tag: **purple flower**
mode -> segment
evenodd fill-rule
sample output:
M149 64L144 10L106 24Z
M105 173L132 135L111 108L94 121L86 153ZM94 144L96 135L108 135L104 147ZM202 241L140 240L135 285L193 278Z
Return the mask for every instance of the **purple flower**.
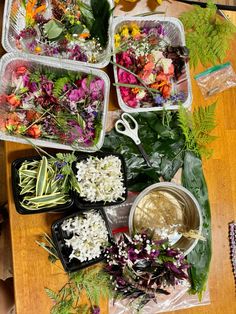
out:
M53 83L49 81L45 80L46 81L42 83L41 86L42 90L48 95L50 96L52 95L53 87Z
M27 49L31 52L34 52L35 48L36 48L37 44L36 40L31 41L30 43L26 43L26 45Z
M70 54L69 55L69 59L80 61L86 62L87 61L87 57L79 45L75 45L74 48L69 49Z
M156 95L154 99L155 103L155 104L159 105L159 106L163 104L164 103L164 99L161 95L157 95L157 97Z
M84 98L85 96L85 92L83 88L78 88L80 89L75 89L71 91L68 97L70 100L71 101L75 101L75 102L80 100Z
M30 79L29 74L25 74L23 77L23 83L25 88L26 86L29 90L29 92L33 92L32 93L36 91L38 88L37 83L35 82L30 82Z
M60 180L64 178L64 175L62 174L57 174L55 178L55 180Z
M138 255L135 253L133 248L130 248L128 251L128 257L132 262L137 260Z
M20 37L24 39L28 39L37 35L37 31L34 28L30 27L28 28L26 28L22 30L19 34Z
M100 314L100 308L96 306L96 308L95 306L92 310L92 314Z
M61 162L59 161L57 161L54 163L57 168L59 169L63 167L67 164L65 161Z

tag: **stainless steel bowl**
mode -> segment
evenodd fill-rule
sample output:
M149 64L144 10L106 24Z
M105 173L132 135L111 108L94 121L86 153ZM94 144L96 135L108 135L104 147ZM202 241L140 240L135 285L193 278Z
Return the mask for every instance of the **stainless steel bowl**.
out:
M163 182L161 183L157 183L150 186L140 193L132 205L129 217L129 229L131 233L134 231L138 232L144 229L150 228L154 230L156 239L168 237L171 245L180 249L185 255L189 254L196 245L198 241L198 238L190 238L183 234L187 233L191 230L197 231L198 235L202 233L202 216L200 207L195 197L185 188L183 186L167 182ZM147 198L151 205L146 207L146 203ZM154 204L151 199L154 195L156 199Z

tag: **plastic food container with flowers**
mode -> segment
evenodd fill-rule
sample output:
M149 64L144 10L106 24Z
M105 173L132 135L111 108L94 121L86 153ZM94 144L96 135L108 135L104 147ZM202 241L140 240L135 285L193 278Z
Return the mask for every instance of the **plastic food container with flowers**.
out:
M40 58L36 62L35 57L23 54L9 53L2 57L0 64L0 74L2 78L1 91L0 139L25 143L29 142L28 137L33 145L50 147L61 149L70 149L86 151L90 152L98 150L102 147L104 138L109 94L109 88L110 84L108 76L101 70L85 68L69 64L65 65L49 59L45 60Z
M112 20L112 15L113 1L109 0L81 0L76 1L70 0L65 1L55 0L42 0L38 1L34 0L29 1L15 0L6 0L4 16L4 24L2 44L6 51L10 52L14 51L27 53L37 55L43 57L59 58L63 60L63 63L85 64L92 67L103 68L109 63L110 57L111 40L109 31Z
M129 112L134 112L155 111L166 109L177 110L180 103L185 107L191 107L192 95L188 63L188 50L185 46L185 39L183 26L178 19L170 17L160 18L162 17L120 17L115 19L112 29L113 38L114 64L115 85L117 89L118 101L122 110Z

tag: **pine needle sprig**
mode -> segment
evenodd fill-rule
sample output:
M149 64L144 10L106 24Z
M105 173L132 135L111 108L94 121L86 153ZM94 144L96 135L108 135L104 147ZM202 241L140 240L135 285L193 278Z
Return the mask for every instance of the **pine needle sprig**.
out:
M190 65L194 67L198 66L198 62L205 66L209 64L215 64L223 61L226 55L230 45L230 41L236 31L236 27L228 20L224 20L217 15L217 8L212 0L208 0L207 4L207 8L202 8L199 6L194 6L194 9L188 12L183 13L180 17L180 19L184 25L186 34L186 44L190 51Z
M212 132L216 126L215 116L216 102L210 105L205 107L199 107L194 110L193 113L187 110L182 106L180 106L178 114L178 122L181 129L185 137L185 141L186 149L193 152L199 156L204 156L208 158L212 156L213 150L206 146L215 140L216 136L211 135L211 131Z

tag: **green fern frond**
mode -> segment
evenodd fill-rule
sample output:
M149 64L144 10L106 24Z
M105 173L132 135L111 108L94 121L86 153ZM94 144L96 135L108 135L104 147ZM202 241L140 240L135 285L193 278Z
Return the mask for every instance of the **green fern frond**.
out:
M70 79L67 77L64 77L57 79L55 83L54 82L53 95L56 97L60 97L63 93L63 89L65 85L66 84L70 82Z
M221 19L217 14L217 8L213 2L210 0L207 3L207 8L202 8L197 6L191 11L183 13L180 17L180 19L184 25L186 33L186 44L189 49L190 53L190 66L196 67L199 61L205 66L209 64L215 64L223 61L225 57L230 45L230 41L236 31L236 27L229 21Z
M48 296L51 300L56 301L58 300L58 296L57 293L52 290L48 288L45 288L45 291Z
M192 113L188 111L182 106L179 107L178 118L178 123L185 137L185 141L186 149L192 151L198 155L204 156L208 158L212 155L212 149L208 148L207 145L214 141L217 137L210 134L212 132L216 125L215 119L215 115L216 103L210 105L205 107L199 107L195 109Z

